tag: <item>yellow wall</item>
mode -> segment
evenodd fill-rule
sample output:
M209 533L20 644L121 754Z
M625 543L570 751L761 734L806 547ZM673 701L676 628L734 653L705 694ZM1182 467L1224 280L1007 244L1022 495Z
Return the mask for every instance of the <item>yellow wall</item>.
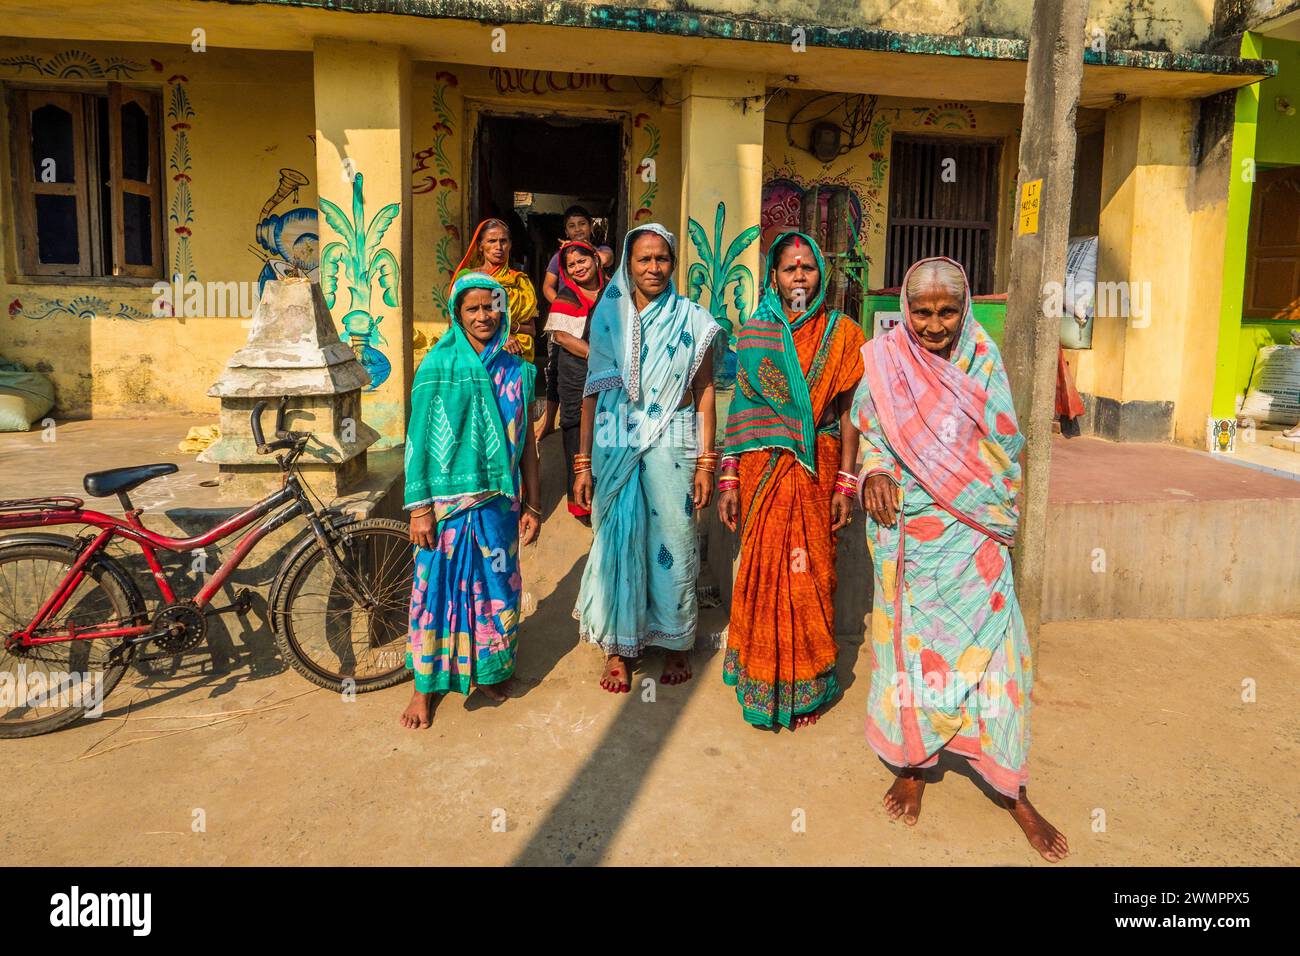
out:
M764 183L779 179L790 180L805 190L815 184L847 187L857 196L863 213L858 237L871 263L870 282L872 289L884 284L891 149L894 133L997 140L1001 142L999 228L996 240L995 290L1005 291L1005 266L1010 244L1021 110L1019 106L957 101L929 101L879 97L864 144L826 164L806 150L811 125L801 120L822 116L840 98L828 97L795 114L817 94L792 91L775 94L768 106L764 158ZM780 229L781 210L768 202L763 216L764 247ZM842 108L825 118L833 122L844 119ZM792 116L799 121L787 128L787 122Z
M1107 113L1098 262L1098 283L1126 282L1148 294L1143 316L1107 314L1104 294L1099 291L1092 350L1071 355L1080 391L1122 403L1174 403L1171 437L1184 444L1201 444L1212 395L1230 164L1230 141L1204 144L1210 151L1197 167L1193 161L1193 144L1198 118L1197 102L1146 99L1124 103Z
M0 80L58 88L117 80L161 91L163 108L165 213L176 212L177 220L163 219L168 270L201 282L256 281L264 263L255 253L263 207L281 183L282 168L300 173L308 182L275 206L270 215L317 206L313 57L295 53L262 53L148 44L23 43L0 45L0 64L8 57L35 61L22 67L0 65ZM680 227L681 133L680 91L676 84L592 74L573 79L566 73L501 75L487 68L423 62L412 65L410 171L413 230L412 277L416 355L446 327L439 300L473 224L467 224L469 145L466 104L579 116L596 112L623 120L629 137L628 222L659 220L675 231ZM219 403L206 395L230 354L242 345L249 330L239 318L152 317L153 283L124 286L119 281L38 283L16 280L8 188L2 190L5 228L0 230L4 261L0 295L5 306L0 355L48 373L56 383L58 415L110 417L186 412L215 417ZM188 143L188 167L168 169L182 132ZM656 159L656 183L644 182L637 167L647 156ZM9 181L8 117L4 118L3 175ZM190 188L189 214L177 204L183 182ZM367 207L373 214L378 197L367 187ZM167 116L174 100L181 115ZM499 83L515 91L500 95Z
M310 182L275 207L273 215L316 205L311 57L300 54L217 50L195 53L189 47L157 44L65 44L53 42L0 45L0 80L56 88L103 84L112 79L161 92L164 144L161 155L165 188L163 232L168 266L187 279L255 282L264 263L254 252L262 208L279 186L281 168L302 171ZM243 344L248 332L239 318L150 318L154 298L150 283L126 287L118 282L41 283L16 282L9 189L4 188L5 226L0 232L5 261L0 296L5 308L0 354L47 373L55 381L59 414L117 416L186 411L215 416L218 402L206 395L230 354ZM7 115L4 120L3 183L11 182ZM188 213L176 202L186 176L192 201ZM188 144L188 161L176 151L182 134ZM11 56L31 62L11 66Z
M1197 168L1186 196L1186 204L1191 224L1187 265L1186 332L1183 338L1181 378L1175 411L1174 438L1177 443L1203 447L1207 419L1212 412L1225 262L1223 251L1228 231L1229 192L1232 174L1232 137L1230 132L1213 144L1207 135L1202 147L1207 152Z
M159 90L163 103L165 212L168 271L205 282L256 281L264 261L255 254L263 209L288 169L306 182L271 208L270 216L315 207L317 177L312 56L301 53L221 50L194 53L187 45L0 42L0 81L58 87L115 80ZM1193 441L1203 421L1198 397L1211 348L1206 317L1217 308L1211 251L1221 247L1224 219L1216 166L1190 166L1196 101L1132 100L1107 113L1100 279L1151 280L1157 312L1146 330L1098 320L1092 350L1073 357L1081 390L1121 400L1177 401L1179 439ZM416 333L414 357L446 327L440 299L474 223L468 221L472 122L477 108L620 117L628 135L628 224L650 219L682 231L682 84L621 76L553 74L419 61L411 65L410 204L412 231L410 319ZM2 274L0 354L51 374L57 389L59 415L121 416L184 411L215 419L217 402L205 394L248 331L238 318L151 318L153 293L147 284L16 282L9 190L0 188ZM900 132L999 139L1003 144L995 289L1004 289L1021 107L968 101L878 98L866 143L825 165L806 152L807 125L794 127L795 146L787 143L785 120L815 93L765 90L763 178L849 185L864 211L860 235L872 264L872 286L883 283L891 137ZM10 180L8 121L4 118L0 176ZM643 182L637 168L653 152L658 182ZM751 223L728 215L727 238ZM711 233L711 219L694 208L690 213ZM188 213L181 202L184 188L193 199Z
M380 432L378 448L401 444L405 440L412 374L411 279L412 245L410 167L411 69L406 51L399 46L321 39L313 50L316 162L320 210L320 285L335 325L371 379L362 393L362 413L367 423Z
M726 333L731 334L754 312L763 280L759 249L765 128L764 115L765 88L762 74L698 68L688 72L684 79L682 208L684 237L679 240L678 284L684 293L708 309Z

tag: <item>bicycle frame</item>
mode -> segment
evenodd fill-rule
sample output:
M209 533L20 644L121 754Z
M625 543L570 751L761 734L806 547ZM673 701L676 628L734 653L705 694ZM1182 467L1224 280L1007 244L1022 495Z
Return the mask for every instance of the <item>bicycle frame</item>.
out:
M164 573L156 551L183 552L206 547L237 533L264 517L268 520L248 533L197 594L192 603L202 611L260 541L293 518L306 514L315 534L322 539L326 536L325 527L303 491L296 474L288 472L282 488L203 534L185 538L168 537L148 530L142 523L140 509L128 509L122 519L84 508L0 514L0 530L82 524L100 529L93 539L81 548L77 560L25 629L6 635L5 644L18 643L25 646L104 638L126 638L141 642L154 632L153 624L79 629L70 624L66 632L50 636L37 636L40 627L61 610L84 578L88 566L116 536L138 544L165 605L176 601L176 596Z

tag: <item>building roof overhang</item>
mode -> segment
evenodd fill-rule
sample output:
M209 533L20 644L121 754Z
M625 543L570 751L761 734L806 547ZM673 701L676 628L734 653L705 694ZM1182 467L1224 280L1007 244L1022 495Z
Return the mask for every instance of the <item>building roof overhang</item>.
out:
M1023 102L1029 42L1021 39L897 32L865 27L838 28L767 19L556 0L169 0L116 0L109 17L99 0L20 0L6 3L4 33L20 37L188 43L193 28L204 28L209 46L310 51L317 36L403 45L415 59L517 68L672 77L692 67L765 73L770 85L900 96L1016 103ZM1276 74L1276 62L1206 53L1108 49L1101 52L1086 50L1080 106L1099 107L1132 97L1199 98L1253 83ZM490 28L507 27L505 53L492 52ZM608 32L615 43L595 43L592 31ZM802 30L803 52L795 49L796 30Z

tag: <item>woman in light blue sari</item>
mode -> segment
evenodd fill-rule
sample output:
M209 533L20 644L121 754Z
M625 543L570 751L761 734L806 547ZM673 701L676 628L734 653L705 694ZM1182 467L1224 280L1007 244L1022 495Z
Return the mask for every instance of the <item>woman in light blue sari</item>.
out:
M699 560L693 512L710 503L718 454L713 451L716 423L711 357L713 340L720 327L707 310L675 292L670 278L677 259L675 237L653 222L628 232L619 267L592 314L588 373L581 424L581 452L575 456L574 500L591 509L594 538L575 610L582 638L599 645L607 655L600 686L613 693L631 691L629 658L639 657L647 646L663 647L667 652L662 683L677 684L691 678L687 653L694 645L698 609L695 589Z

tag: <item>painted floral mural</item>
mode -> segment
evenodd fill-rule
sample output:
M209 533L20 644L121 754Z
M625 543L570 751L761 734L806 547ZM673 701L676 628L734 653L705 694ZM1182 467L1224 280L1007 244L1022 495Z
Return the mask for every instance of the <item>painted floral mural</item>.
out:
M379 329L384 316L371 313L373 284L378 281L383 304L393 308L399 307L400 268L396 255L380 245L384 235L400 213L400 203L389 203L370 219L366 219L362 172L357 172L352 181L352 207L350 216L336 205L323 197L319 199L320 210L329 226L343 238L325 245L320 256L320 284L327 305L333 308L338 291L340 267L348 289L350 310L341 319L346 335L361 364L371 376L370 391L377 388L391 375L391 362L376 346L388 343Z

